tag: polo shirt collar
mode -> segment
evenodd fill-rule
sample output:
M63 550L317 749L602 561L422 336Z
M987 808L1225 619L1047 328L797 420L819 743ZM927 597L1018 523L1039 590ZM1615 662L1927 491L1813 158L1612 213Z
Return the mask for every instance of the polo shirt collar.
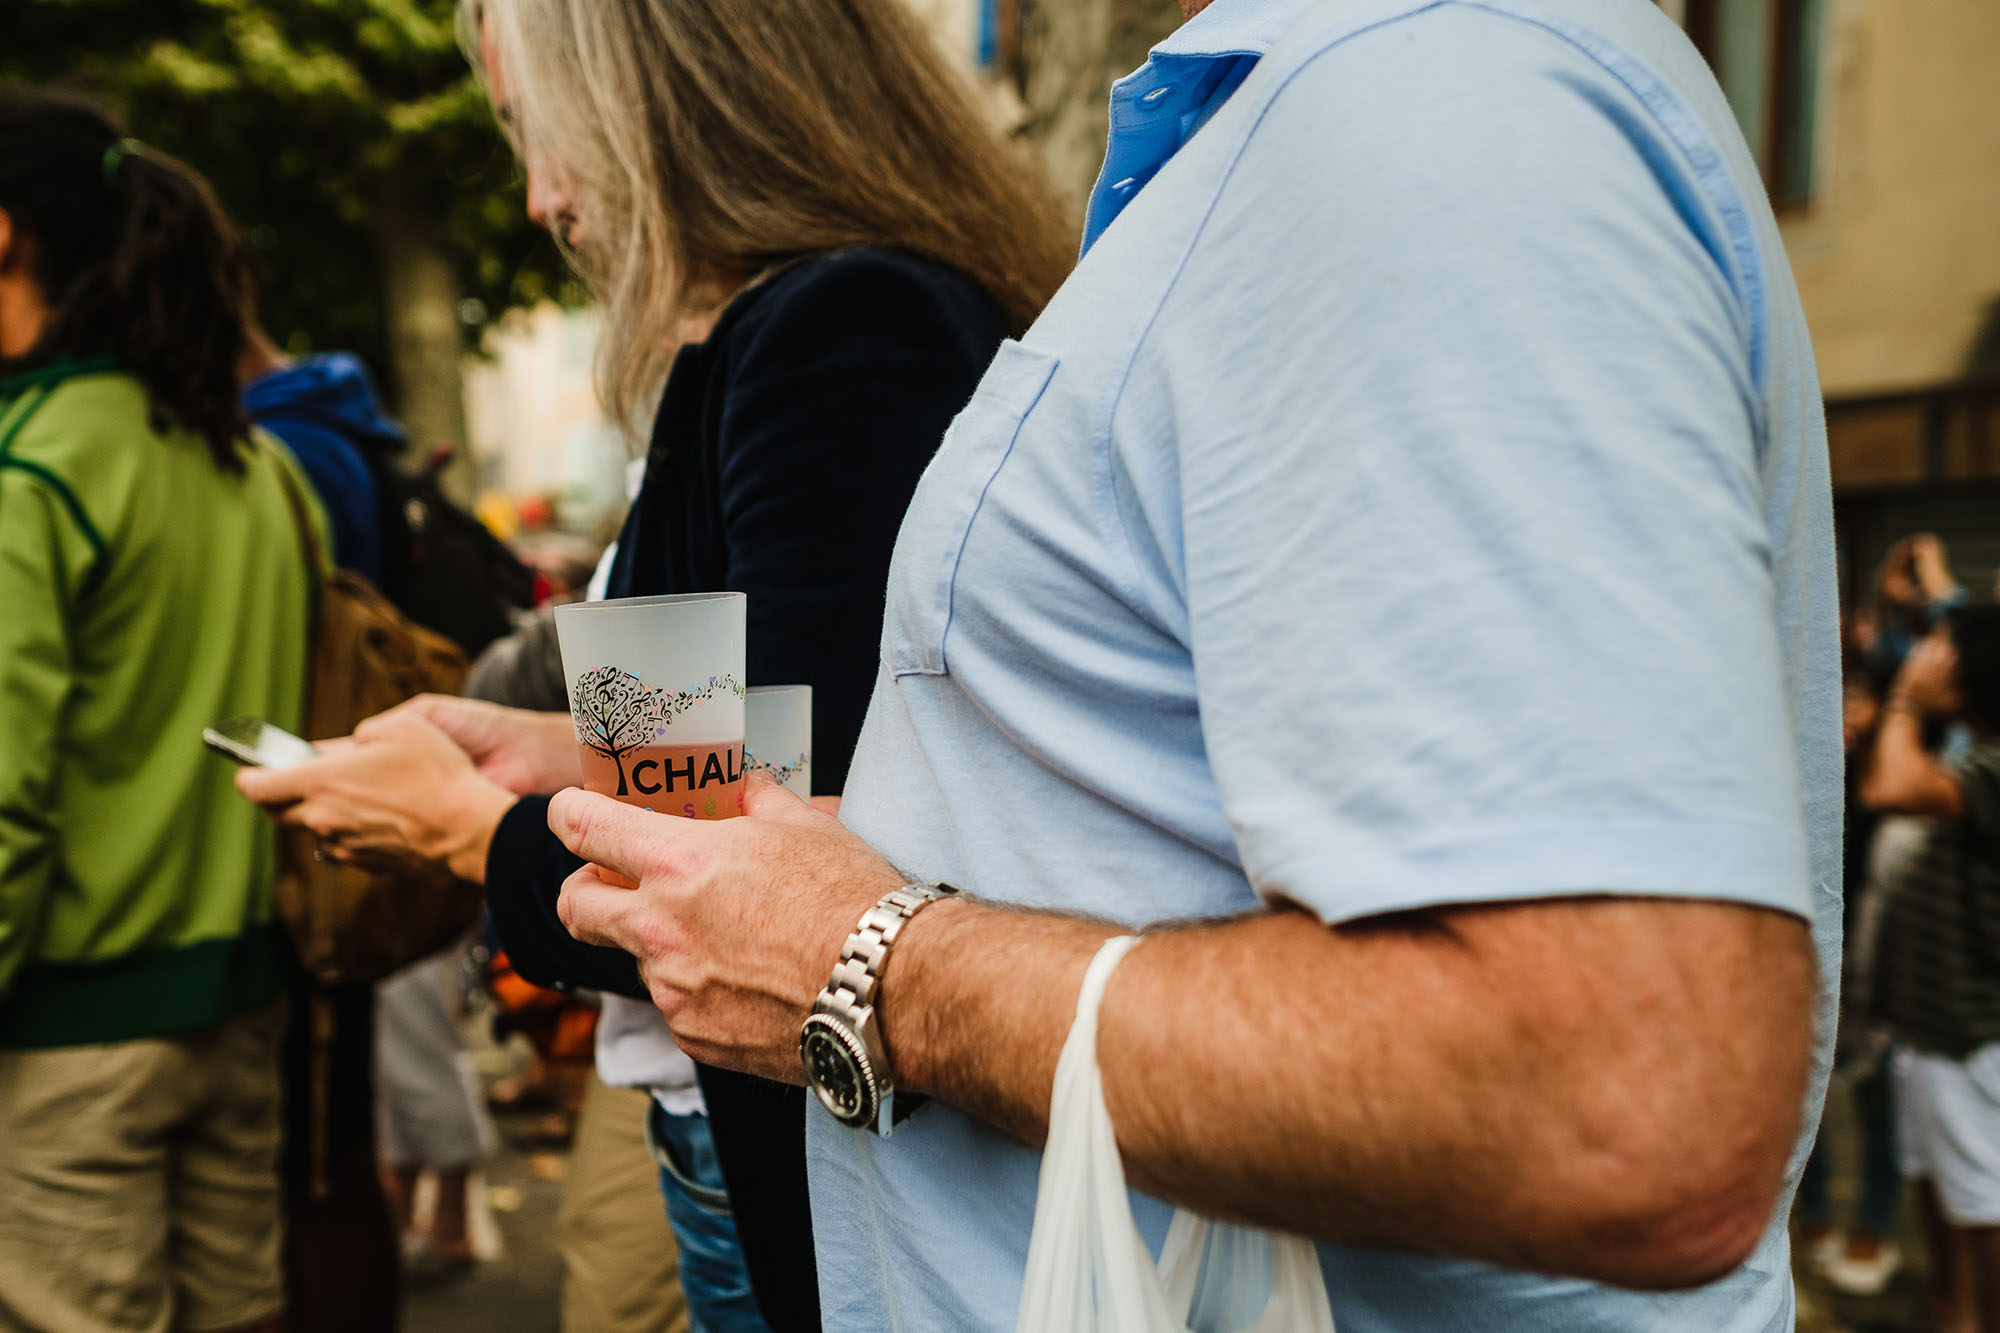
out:
M1217 0L1152 48L1148 63L1163 58L1214 59L1247 54L1261 58L1292 25L1316 4L1318 0Z
M1319 0L1217 0L1152 48L1145 66L1113 84L1106 160L1087 207L1083 248L1086 252L1152 177L1222 105L1272 45Z

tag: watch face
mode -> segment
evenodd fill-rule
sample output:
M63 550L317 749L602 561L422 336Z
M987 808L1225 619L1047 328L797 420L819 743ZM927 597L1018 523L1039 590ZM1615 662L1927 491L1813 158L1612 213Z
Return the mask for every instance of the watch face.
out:
M851 1126L865 1126L876 1117L876 1093L858 1037L826 1015L816 1014L808 1019L801 1033L801 1051L807 1077L820 1101L835 1118Z

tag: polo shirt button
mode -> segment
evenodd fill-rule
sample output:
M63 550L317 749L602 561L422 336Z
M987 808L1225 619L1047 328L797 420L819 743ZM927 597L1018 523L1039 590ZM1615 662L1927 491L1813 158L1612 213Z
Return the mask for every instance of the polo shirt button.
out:
M1145 104L1150 106L1159 102L1173 91L1173 85L1164 85L1144 95L1140 100Z
M1137 183L1135 177L1127 177L1115 183L1111 188L1115 193L1129 193L1134 189Z

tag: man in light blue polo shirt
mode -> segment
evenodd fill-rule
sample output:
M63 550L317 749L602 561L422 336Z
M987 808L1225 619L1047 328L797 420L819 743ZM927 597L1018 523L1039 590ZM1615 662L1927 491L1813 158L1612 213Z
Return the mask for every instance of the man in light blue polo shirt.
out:
M643 883L637 894L583 874L565 890L564 917L580 936L627 946L697 1056L796 1080L796 1030L861 910L907 879L952 882L971 896L928 904L865 966L894 1097L935 1100L883 1138L811 1111L812 1204L827 1328L1002 1331L1014 1325L1053 1069L1087 959L1114 928L1197 921L1150 932L1110 985L1098 1050L1142 1229L1157 1247L1172 1202L1315 1236L1341 1330L1790 1330L1793 1304L1783 1215L1824 1090L1839 911L1840 745L1829 483L1816 377L1798 300L1754 165L1701 58L1648 0L1186 0L1199 13L1114 92L1111 142L1078 270L1022 342L1005 346L924 480L899 539L888 598L881 675L842 811L849 832L767 790L737 822L680 826L572 793L551 818L578 851Z

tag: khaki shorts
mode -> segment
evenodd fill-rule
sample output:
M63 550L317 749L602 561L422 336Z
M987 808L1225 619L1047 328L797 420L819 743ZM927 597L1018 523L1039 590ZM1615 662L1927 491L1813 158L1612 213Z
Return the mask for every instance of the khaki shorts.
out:
M152 1333L249 1327L281 1314L278 1064L283 1008L277 1003L194 1035L58 1049L0 1051L0 1329L52 1333Z

